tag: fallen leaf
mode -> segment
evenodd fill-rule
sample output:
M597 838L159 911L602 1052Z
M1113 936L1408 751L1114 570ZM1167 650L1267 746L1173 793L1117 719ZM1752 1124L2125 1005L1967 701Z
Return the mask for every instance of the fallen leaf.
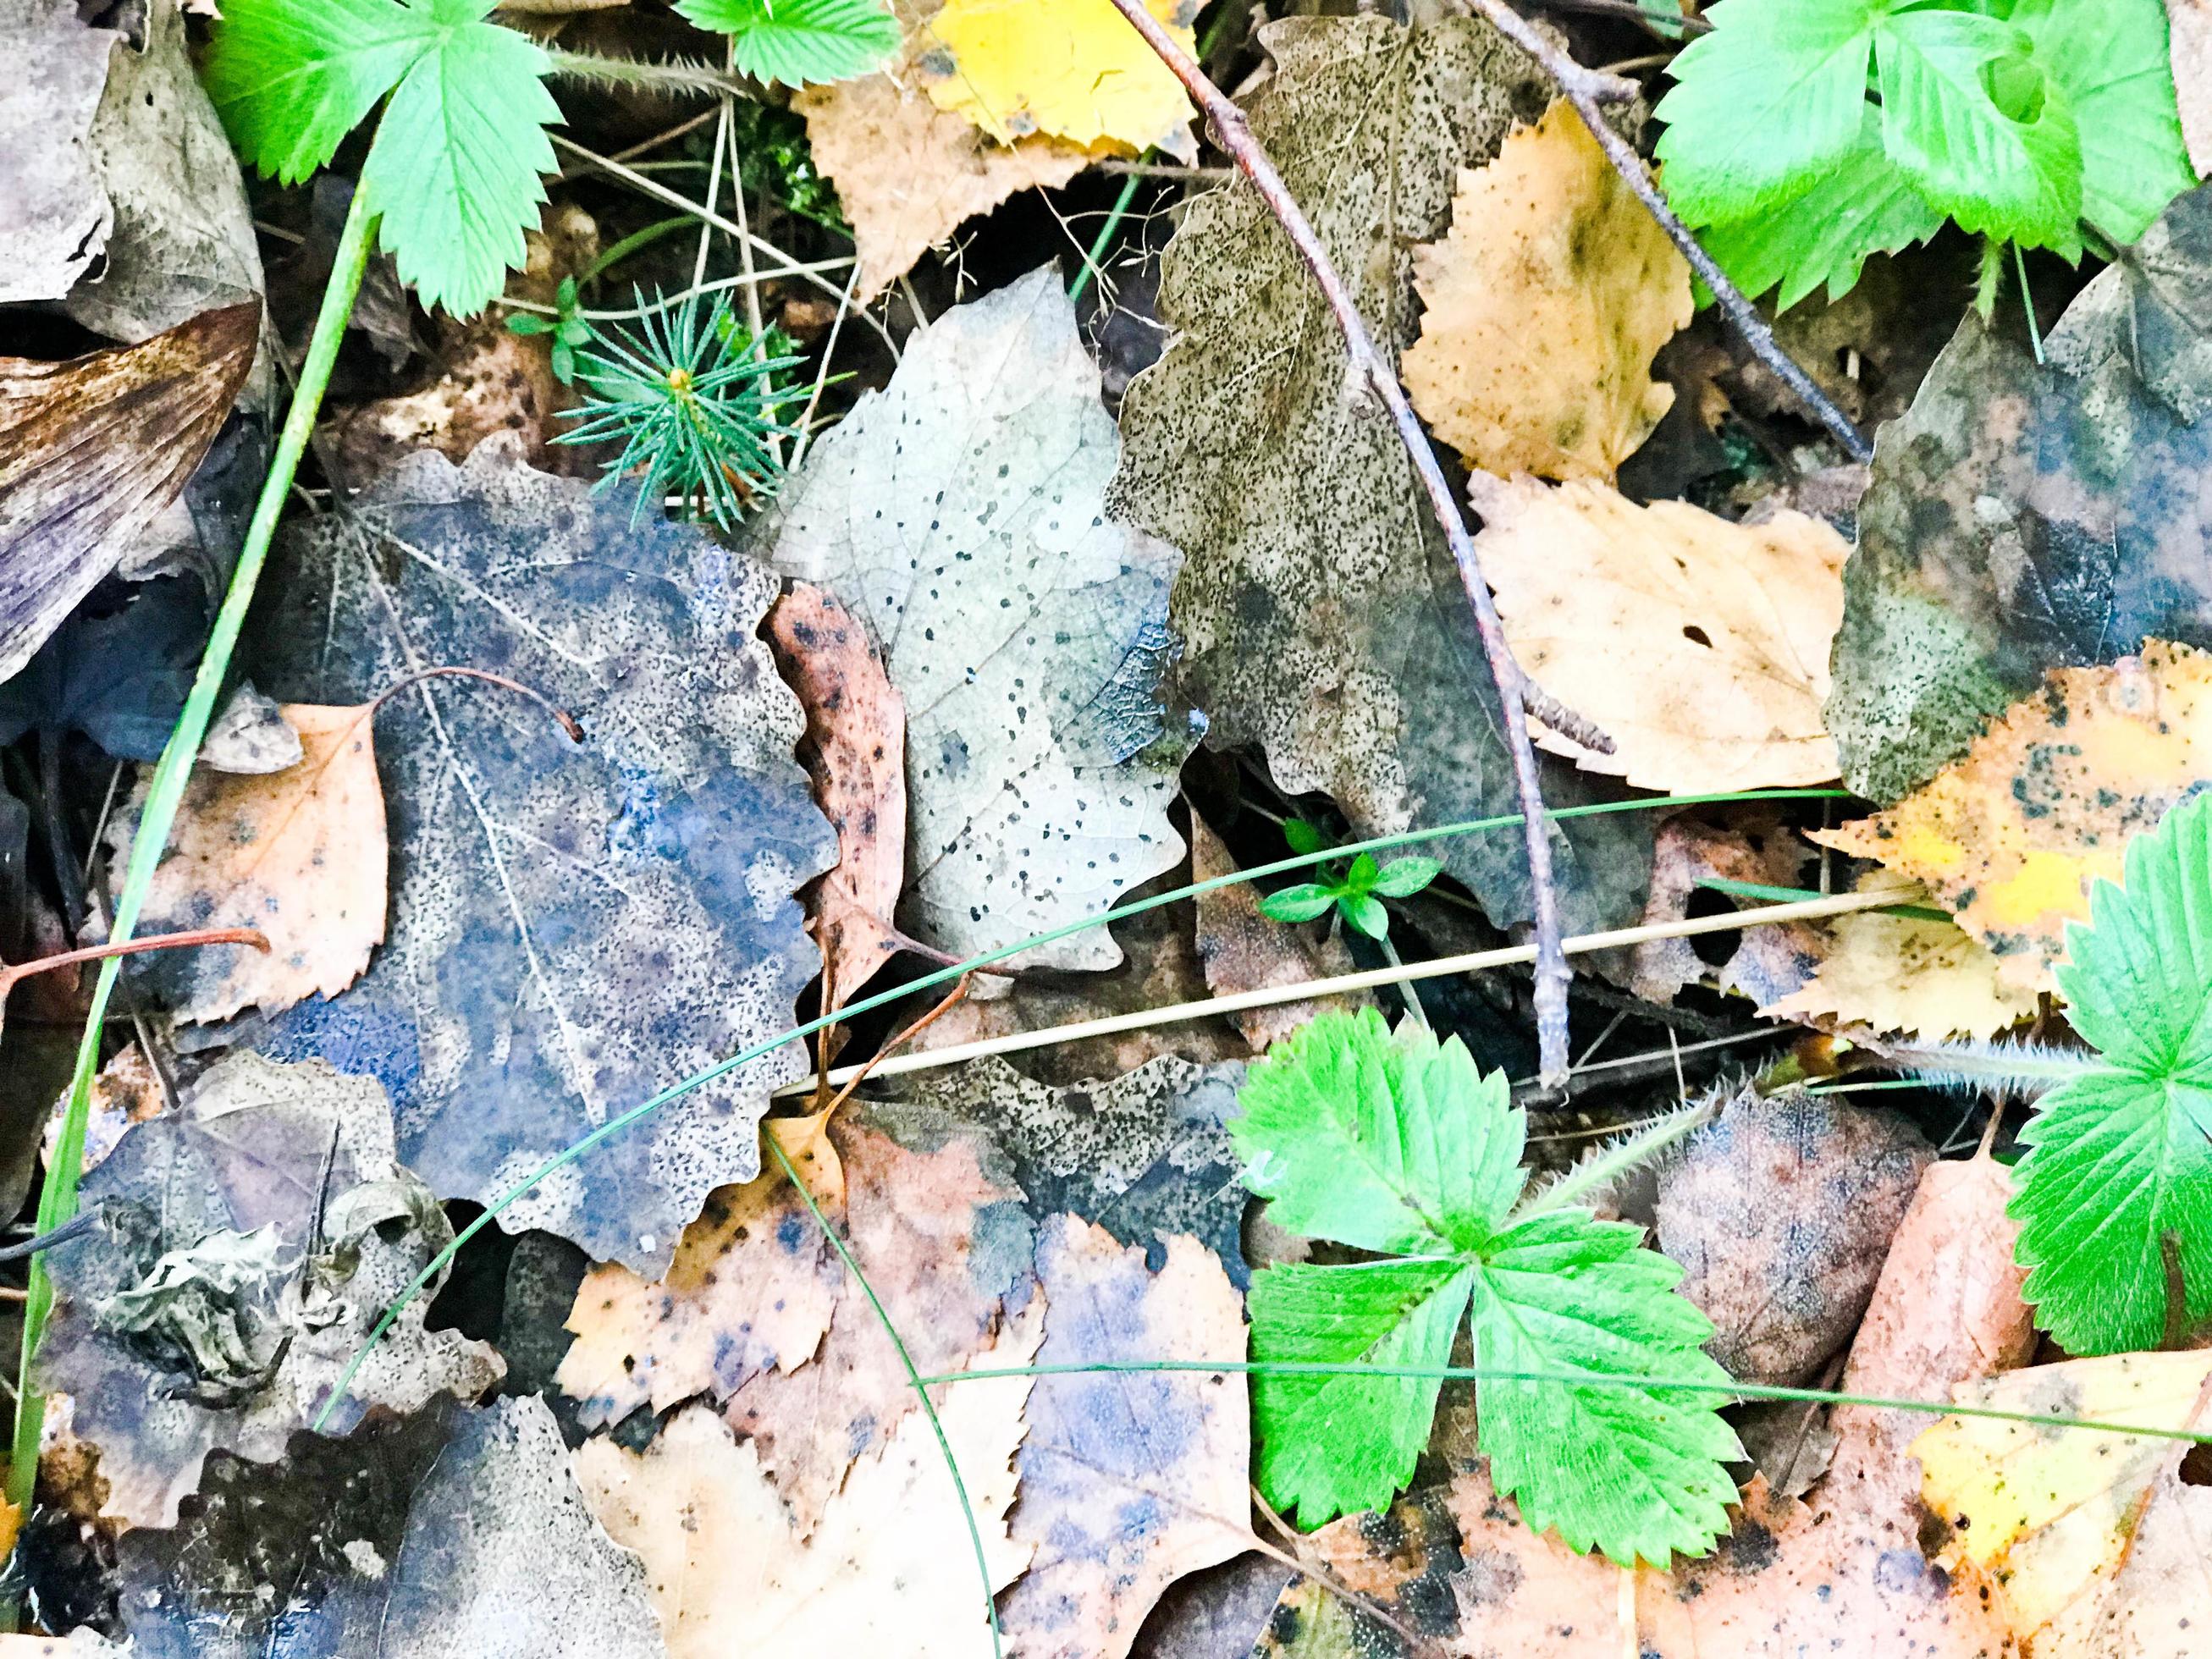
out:
M710 1194L702 1215L685 1229L668 1269L659 1282L647 1282L618 1262L593 1267L578 1286L566 1326L577 1338L561 1361L556 1379L562 1392L580 1403L577 1419L588 1429L618 1422L642 1405L659 1412L698 1395L724 1400L763 1369L793 1370L814 1357L844 1287L844 1267L778 1165L749 1182ZM775 1135L817 1198L833 1214L844 1206L843 1171L823 1115L769 1121L763 1132Z
M1356 967L1340 932L1276 922L1260 912L1260 894L1249 882L1215 889L1195 898L1195 947L1206 988L1219 996L1352 973ZM1352 997L1280 1004L1230 1015L1255 1053L1261 1053L1330 1006L1354 1008L1373 1005L1372 994L1362 991ZM1191 832L1192 880L1203 883L1236 872L1238 867L1224 846L1194 811Z
M1736 1379L1767 1385L1802 1384L1846 1343L1859 1322L1920 1176L1935 1153L1908 1119L1792 1090L1768 1097L1746 1087L1660 1171L1656 1216L1659 1248L1686 1271L1680 1291L1713 1322L1716 1334L1705 1348Z
M1651 357L1693 314L1689 266L1605 155L1571 104L1559 100L1535 125L1515 130L1486 167L1460 171L1449 235L1416 252L1416 287L1425 305L1420 337L1403 357L1403 379L1416 410L1472 466L1497 474L1612 481L1616 468L1650 434L1673 401L1674 389L1650 379Z
M1019 1495L1009 1519L1012 1540L1033 1551L1030 1569L1006 1595L1001 1609L1010 1644L1030 1659L1126 1659L1150 1608L1170 1582L1235 1556L1249 1547L1250 1435L1246 1380L1237 1373L1157 1372L1052 1376L1036 1378L1026 1407L1027 1431L1016 1462ZM1168 1237L1158 1271L1148 1268L1144 1245L1121 1246L1105 1229L1063 1215L1047 1223L1037 1242L1036 1270L1046 1303L1039 1365L1076 1365L1101 1361L1242 1359L1245 1348L1243 1302L1216 1256L1188 1235Z
M88 1170L105 1159L131 1126L161 1115L167 1106L160 1077L139 1045L134 1041L110 1057L93 1079L82 1145L82 1170ZM46 1125L43 1149L50 1166L55 1162L60 1127L68 1109L69 1095L66 1089L56 1102Z
M211 720L194 764L222 773L260 775L284 771L301 763L306 754L299 733L286 719L281 707L255 690L249 680L233 687Z
M535 1659L666 1659L641 1563L611 1540L587 1511L553 1416L538 1398L517 1398L476 1410L449 1407L371 1425L345 1440L295 1435L287 1461L275 1468L219 1455L210 1461L204 1493L171 1530L131 1530L117 1544L123 1588L117 1602L137 1659L480 1659L490 1655L531 1655Z
M86 26L73 0L24 0L10 8L0 43L20 72L9 77L0 109L0 227L9 252L5 276L0 276L0 304L59 298L99 260L114 220L88 142L107 76L115 32Z
M565 428L556 416L575 406L577 397L555 377L545 343L515 336L501 316L474 319L455 329L440 353L441 372L419 390L365 402L339 411L325 429L348 476L369 476L398 464L415 448L433 447L456 463L465 462L479 443L497 433L512 432L521 437L530 465L552 473L574 471L577 452L556 447L553 441Z
M613 1537L642 1558L672 1659L721 1659L732 1654L956 1656L966 1659L987 1648L986 1595L1005 1588L1027 1565L1030 1546L1009 1538L1004 1518L1015 1497L1014 1453L1022 1442L1028 1377L976 1381L944 1389L937 1418L962 1483L957 1493L939 1439L920 1413L909 1413L859 1458L811 1531L787 1511L752 1447L739 1446L710 1409L694 1407L678 1415L641 1457L602 1437L588 1440L574 1456L576 1476L592 1510ZM977 1358L977 1368L1024 1365L1036 1348L1040 1322L1032 1312Z
M1952 1529L1942 1559L1992 1599L2026 1650L2039 1656L2187 1655L2196 1643L2184 1633L2212 1620L2212 1585L2203 1572L2203 1544L2212 1510L2203 1490L2178 1478L2186 1442L1948 1416L1914 1441L1929 1506ZM1955 1403L2032 1413L2048 1413L2154 1428L2203 1427L2212 1353L2194 1351L2112 1355L2020 1370L1954 1390Z
M401 1156L441 1194L487 1202L589 1130L684 1077L789 1028L795 996L818 962L792 893L830 863L831 839L793 756L803 715L755 631L775 594L775 578L694 526L632 518L628 506L524 467L512 436L487 441L462 468L422 451L356 496L353 523L309 520L283 534L238 659L258 684L286 702L360 703L429 665L490 664L575 716L587 737L576 746L543 708L505 689L449 678L409 686L379 714L377 743L393 855L387 942L351 989L280 1014L258 1045L282 1056L316 1054L383 1081L401 1124ZM673 1102L503 1212L508 1229L544 1228L644 1272L659 1273L710 1190L759 1172L758 1124L772 1090L805 1066L797 1048L781 1048Z
M14 676L185 486L221 428L253 360L259 307L250 305L206 313L144 343L57 363L0 357L0 680Z
M794 585L770 611L766 627L806 714L807 732L801 751L812 780L815 799L838 836L838 863L813 890L811 921L837 1006L850 1000L901 947L890 925L904 882L907 816L904 704L872 650L866 630L834 595L803 583Z
M205 642L213 610L196 580L171 578L138 583L106 580L67 615L15 677L0 684L0 738L11 741L31 731L48 734L49 742L81 731L113 758L157 760L180 711Z
M891 681L906 701L912 933L960 957L1090 915L1179 861L1182 843L1166 819L1186 742L1169 726L1158 688L1172 652L1165 611L1177 554L1152 536L1106 522L1100 496L1120 447L1057 270L1048 265L988 296L947 313L911 341L886 390L864 396L788 484L773 557L781 571L831 591L869 628ZM1111 968L1120 953L1102 929L1022 952L1020 965Z
M1197 157L1190 129L1194 114L1180 81L1109 0L948 0L927 26L934 46L918 63L923 85L938 107L961 115L1003 144L1040 132L1088 146L1107 144L1133 155L1154 147L1188 163ZM1194 0L1146 0L1147 8L1186 53L1195 52Z
M1999 959L1954 921L1862 912L1836 917L1827 924L1828 946L1814 973L1798 989L1760 1008L1760 1015L1932 1040L1988 1037L2033 1017L2038 1006L2034 993L2002 983ZM1854 890L1893 890L1900 905L1926 905L1926 892L1918 884L1877 869L1861 879Z
M1641 921L1648 927L1686 920L1702 882L1712 878L1779 887L1800 887L1811 850L1776 811L1754 808L1731 813L1724 826L1683 813L1668 817L1656 836L1650 892ZM1626 973L1604 969L1647 1000L1668 1003L1687 984L1707 983L1762 1003L1800 988L1826 951L1818 927L1802 922L1747 928L1726 961L1716 969L1705 963L1689 939L1651 939L1632 948Z
M1837 775L1835 750L1822 725L1829 646L1843 607L1841 574L1850 547L1826 522L1785 510L1759 526L1734 524L1685 502L1659 501L1638 507L1602 484L1583 480L1552 489L1524 477L1509 483L1476 473L1469 493L1486 525L1475 544L1516 656L1546 690L1607 730L1618 748L1601 756L1538 727L1535 740L1583 768L1664 793L1698 793L1823 782Z
M2042 690L2010 709L1957 761L1889 811L1814 835L1817 840L1924 883L1996 957L1999 986L2020 992L2057 988L2051 969L2063 957L2065 921L2088 918L2088 890L2096 878L2118 883L2128 837L2150 827L2212 771L2212 654L2154 639L2138 657L2101 666L2054 670Z
M1164 256L1158 311L1173 332L1162 360L1132 381L1122 410L1123 459L1109 498L1114 512L1183 550L1170 618L1185 641L1180 682L1209 719L1209 744L1258 746L1283 791L1331 794L1361 837L1518 810L1490 674L1460 577L1417 489L1401 442L1377 404L1347 395L1341 337L1311 279L1255 189L1243 179L1188 198ZM1516 118L1540 116L1550 91L1534 66L1483 22L1452 16L1409 28L1380 16L1283 18L1258 33L1277 67L1250 101L1250 125L1300 203L1388 360L1411 342L1417 323L1412 246L1443 234L1457 169L1491 161ZM1620 817L1563 825L1553 843L1565 926L1571 932L1626 923L1641 908L1650 827ZM1436 849L1501 927L1530 915L1524 850L1510 834L1457 839ZM1564 768L1547 768L1542 789L1553 806L1592 798L1595 789Z
M2170 57L2180 118L2191 161L2200 175L2212 172L2212 0L2165 0L2170 31Z
M133 975L183 1023L218 1020L251 1006L272 1014L310 995L335 996L361 975L385 933L386 864L384 803L372 745L374 706L333 708L294 704L280 711L301 741L303 757L289 769L265 775L228 775L197 768L186 787L167 850L147 892L140 927L149 933L201 927L252 927L269 939L268 950L225 945L158 954ZM128 805L112 820L111 870L119 885L148 787L143 781Z
M344 1077L317 1061L289 1067L240 1054L210 1070L175 1113L136 1124L82 1183L86 1208L106 1207L106 1227L48 1253L58 1301L37 1359L39 1386L75 1397L75 1433L99 1449L109 1513L140 1526L174 1526L179 1498L196 1489L204 1458L219 1448L264 1464L283 1457L289 1435L313 1419L386 1304L452 1237L450 1224L422 1184L394 1160L390 1104L373 1079ZM496 1352L451 1330L427 1330L428 1298L410 1303L353 1377L331 1419L337 1432L352 1428L372 1407L404 1414L444 1394L471 1399L496 1382L503 1368Z
M832 85L805 88L793 94L792 107L804 115L814 162L837 188L839 202L852 227L859 266L852 304L864 307L968 219L988 212L1024 189L1060 187L1089 166L1094 157L1083 147L1041 134L1002 144L962 117L939 109L921 86L918 61L934 47L927 26L939 9L933 0L892 0L907 34L902 52L884 71Z
M2197 483L2212 460L2212 355L2204 333L2212 270L2212 188L2180 196L2142 240L2085 287L2048 339L2050 365L2039 367L2026 342L1967 315L1901 420L1884 430L1845 582L1845 607L1833 654L1834 691L1826 711L1848 786L1879 803L1893 803L1932 777L2051 671L2112 659L2158 638L2212 647L2212 568L2203 557L2209 503Z

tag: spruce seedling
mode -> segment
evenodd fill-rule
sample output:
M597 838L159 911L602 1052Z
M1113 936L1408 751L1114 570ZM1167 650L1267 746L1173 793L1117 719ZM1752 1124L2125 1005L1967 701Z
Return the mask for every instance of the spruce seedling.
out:
M1641 1245L1641 1230L1560 1200L1523 1207L1525 1113L1512 1105L1503 1073L1481 1074L1464 1046L1409 1021L1391 1033L1376 1011L1322 1016L1278 1047L1249 1074L1231 1132L1249 1186L1286 1230L1374 1254L1377 1259L1344 1266L1273 1266L1255 1275L1249 1300L1254 1360L1442 1368L1464 1325L1477 1370L1602 1375L1591 1385L1489 1377L1476 1383L1479 1433L1497 1490L1515 1498L1528 1524L1625 1565L1702 1553L1725 1531L1735 1489L1721 1465L1742 1455L1711 1392L1618 1384L1614 1378L1657 1375L1726 1387L1727 1375L1701 1350L1713 1327L1676 1289L1682 1269ZM1341 1513L1382 1508L1408 1480L1428 1437L1441 1382L1431 1376L1259 1374L1252 1383L1260 1485L1268 1498L1310 1528Z

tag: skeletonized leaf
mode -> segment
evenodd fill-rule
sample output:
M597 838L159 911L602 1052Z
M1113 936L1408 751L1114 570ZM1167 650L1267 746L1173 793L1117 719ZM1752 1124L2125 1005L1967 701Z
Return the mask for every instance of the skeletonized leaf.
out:
M773 556L781 570L830 590L866 625L907 707L912 931L957 956L1006 945L1103 908L1179 860L1182 842L1166 820L1184 741L1169 728L1158 688L1172 647L1165 615L1176 552L1152 537L1105 520L1101 495L1120 447L1058 273L1048 266L989 296L946 313L911 343L886 390L863 398L791 482ZM1102 929L1024 952L1024 963L1070 968L1111 968L1121 954Z

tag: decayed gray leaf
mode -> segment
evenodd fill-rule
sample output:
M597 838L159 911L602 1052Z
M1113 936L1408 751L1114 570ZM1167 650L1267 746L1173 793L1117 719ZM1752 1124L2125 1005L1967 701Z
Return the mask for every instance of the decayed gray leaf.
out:
M867 396L816 449L790 490L773 559L784 572L832 590L870 628L908 711L909 927L940 948L963 957L1093 914L1178 861L1183 847L1165 817L1185 744L1168 726L1157 688L1171 653L1165 600L1178 556L1158 539L1104 520L1101 494L1115 465L1118 441L1056 271L1048 266L984 299L947 313L913 342L885 391ZM1121 958L1101 928L1024 955L1025 963L1107 969Z
M0 52L11 69L0 85L0 303L58 298L100 258L114 216L89 146L89 134L105 83L115 33L82 23L76 0L0 0Z
M2048 669L2112 661L2153 636L2212 647L2212 501L2201 484L2212 463L2212 185L2179 198L2142 240L2082 290L2049 341L2050 366L2038 366L2027 343L1969 314L1925 380L1906 416L1883 429L1861 517L1861 542L1845 570L1845 615L1833 649L1834 687L1825 713L1851 788L1880 802L1895 801L1965 751L1990 720L2039 686Z
M1184 550L1171 615L1187 645L1186 682L1220 744L1259 743L1285 790L1329 792L1363 836L1518 810L1492 684L1462 584L1385 413L1348 386L1341 337L1315 285L1254 188L1241 179L1192 199L1164 256L1159 312L1176 332L1162 360L1132 382L1123 407L1124 460L1109 494L1115 512ZM1489 161L1515 120L1540 118L1550 93L1532 64L1485 24L1458 18L1412 29L1373 17L1286 19L1261 30L1278 69L1251 105L1251 122L1354 295L1380 349L1395 358L1417 331L1412 252L1445 230L1457 169ZM1648 863L1648 830L1601 817L1553 836L1568 927L1606 926L1634 915ZM1511 831L1437 848L1501 925L1530 915L1523 849ZM1591 797L1570 768L1547 765L1545 794L1554 805Z
M793 891L832 861L835 844L793 754L803 715L756 632L776 588L772 575L695 528L653 520L521 464L518 441L502 435L458 468L434 452L416 453L356 500L362 537L336 519L300 527L282 542L240 659L258 686L282 702L363 703L415 671L445 664L479 666L514 678L577 716L587 738L576 746L538 704L477 681L435 678L407 690L378 715L377 749L391 822L393 906L386 945L349 992L289 1010L261 1045L377 1075L395 1100L402 1156L443 1196L490 1200L580 1136L683 1078L789 1028L796 994L818 965ZM804 1054L787 1046L680 1097L540 1187L501 1218L512 1228L544 1227L655 1278L710 1189L758 1172L757 1124L771 1089L804 1070Z
M289 1436L308 1423L387 1304L452 1237L443 1213L417 1180L394 1162L391 1109L380 1086L314 1062L287 1066L240 1054L210 1071L179 1111L133 1126L82 1183L85 1205L106 1206L106 1225L49 1255L58 1302L38 1361L38 1384L75 1396L75 1432L100 1449L109 1513L143 1527L173 1524L179 1498L196 1489L204 1459L219 1447L264 1463L283 1456ZM350 1430L371 1404L404 1413L443 1393L471 1398L497 1380L503 1369L496 1352L453 1331L425 1331L426 1299L416 1300L373 1351L332 1420L335 1431Z
M611 1540L585 1507L554 1417L539 1398L502 1399L479 1411L443 1406L398 1423L381 1423L342 1442L295 1436L288 1462L274 1469L220 1455L210 1461L205 1496L173 1530L126 1532L118 1547L122 1584L118 1607L138 1659L666 1659L641 1562Z

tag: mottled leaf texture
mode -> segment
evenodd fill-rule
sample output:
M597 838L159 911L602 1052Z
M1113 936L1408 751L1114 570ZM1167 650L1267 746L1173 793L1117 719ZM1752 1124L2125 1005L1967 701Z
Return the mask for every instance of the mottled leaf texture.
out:
M1427 1029L1408 1023L1392 1034L1375 1012L1322 1017L1253 1068L1234 1130L1251 1188L1270 1200L1270 1219L1295 1231L1393 1255L1352 1265L1273 1267L1255 1275L1249 1299L1255 1358L1429 1369L1446 1364L1464 1315L1476 1366L1506 1371L1665 1376L1724 1383L1727 1373L1699 1351L1714 1328L1676 1289L1682 1269L1640 1245L1640 1229L1564 1206L1516 1217L1526 1113L1510 1106L1503 1073L1480 1074L1456 1037L1440 1047ZM1741 1453L1711 1394L1689 1389L1490 1376L1475 1383L1480 1438L1499 1492L1514 1497L1532 1528L1554 1529L1577 1553L1596 1548L1622 1565L1701 1553L1728 1529L1726 1506L1735 1496L1721 1463ZM1261 1487L1306 1524L1389 1503L1427 1443L1440 1382L1422 1376L1258 1374L1253 1386Z
M909 926L925 939L962 957L1092 915L1178 862L1183 844L1166 819L1183 744L1170 730L1157 687L1172 650L1165 614L1176 553L1155 538L1105 520L1101 496L1119 447L1057 271L1048 265L983 299L946 313L910 343L887 389L864 397L791 483L773 558L781 571L832 591L867 626L908 711ZM1111 968L1121 953L1102 928L1024 954L1024 963L1065 968Z
M393 846L392 907L386 945L350 991L281 1016L263 1045L376 1075L393 1096L404 1158L444 1196L489 1200L583 1133L686 1075L785 1029L817 960L792 892L830 862L833 842L793 755L803 715L755 633L775 590L772 576L689 526L631 521L628 507L522 465L514 440L494 438L459 469L432 451L411 455L356 499L360 526L307 524L283 540L242 655L258 687L289 702L363 702L418 669L453 663L495 668L571 711L587 733L580 747L534 702L481 682L441 678L404 689L378 716L377 744ZM504 1213L507 1225L545 1228L655 1276L711 1188L757 1173L757 1126L770 1089L803 1070L803 1055L780 1049L671 1103Z
M108 1513L138 1526L173 1526L179 1498L197 1488L204 1458L218 1448L263 1464L282 1459L292 1431L306 1427L388 1303L453 1236L443 1212L420 1182L394 1162L390 1104L373 1079L344 1077L316 1061L289 1067L241 1054L210 1070L176 1112L134 1125L82 1182L85 1206L109 1206L105 1229L55 1249L49 1258L58 1301L38 1360L40 1385L73 1395L75 1433L99 1448ZM473 1399L504 1370L494 1351L452 1330L426 1331L427 1301L416 1300L375 1347L336 1413L333 1429L349 1430L372 1406L403 1414L443 1394ZM274 1228L273 1273L223 1288L215 1273L195 1270L221 1255L228 1240ZM131 1330L118 1317L135 1288L192 1277L200 1282L167 1299L158 1319ZM228 1377L212 1375L206 1357L228 1335ZM212 1399L205 1387L227 1380L235 1399Z
M138 1659L481 1659L526 1655L532 1659L667 1659L640 1559L614 1543L586 1510L552 1413L535 1396L499 1401L478 1411L445 1406L337 1441L295 1436L289 1458L276 1470L221 1455L210 1461L204 1493L173 1530L133 1529L119 1543L121 1614Z
M2123 885L2096 884L2088 923L2068 926L2069 961L2057 970L2075 1028L2100 1050L2103 1064L2045 1094L2021 1137L2030 1150L2019 1169L2019 1192L2009 1212L2022 1223L2019 1258L2031 1270L2026 1291L2041 1323L2070 1353L2107 1353L2156 1346L2167 1328L2168 1281L2162 1241L2174 1236L2191 1321L2212 1312L2212 795L2197 794L2129 844Z
M1848 785L1877 801L1894 801L1963 752L1987 722L2036 688L2046 670L2112 660L2141 647L2147 635L2212 646L2212 507L2199 487L2212 459L2212 359L2203 293L2212 282L2212 185L2187 193L2077 297L2050 340L2051 365L2039 368L2027 343L1969 314L1926 379L1905 419L1884 429L1860 519L1861 540L1845 571L1845 611L1833 658L1835 689L1826 710Z
M1276 781L1290 793L1328 792L1363 836L1517 810L1495 696L1463 588L1389 422L1379 406L1347 388L1342 340L1312 281L1253 186L1240 179L1191 198L1164 257L1159 312L1174 331L1162 361L1133 381L1122 410L1125 455L1111 495L1115 513L1175 544L1186 555L1171 612L1185 646L1184 685L1211 721L1211 742L1261 745ZM1491 161L1516 120L1539 120L1550 93L1532 65L1485 24L1455 17L1411 30L1381 17L1285 19L1260 32L1278 66L1250 107L1252 124L1352 292L1382 350L1393 358L1415 335L1414 247L1444 233L1458 170ZM1628 921L1641 904L1650 830L1601 817L1553 836L1570 929ZM1501 925L1529 915L1524 854L1510 832L1452 843L1443 856ZM1546 799L1556 805L1590 796L1567 768L1546 767Z
M56 363L0 356L0 681L11 678L181 491L215 439L252 366L259 307L250 304L204 313L143 343Z

